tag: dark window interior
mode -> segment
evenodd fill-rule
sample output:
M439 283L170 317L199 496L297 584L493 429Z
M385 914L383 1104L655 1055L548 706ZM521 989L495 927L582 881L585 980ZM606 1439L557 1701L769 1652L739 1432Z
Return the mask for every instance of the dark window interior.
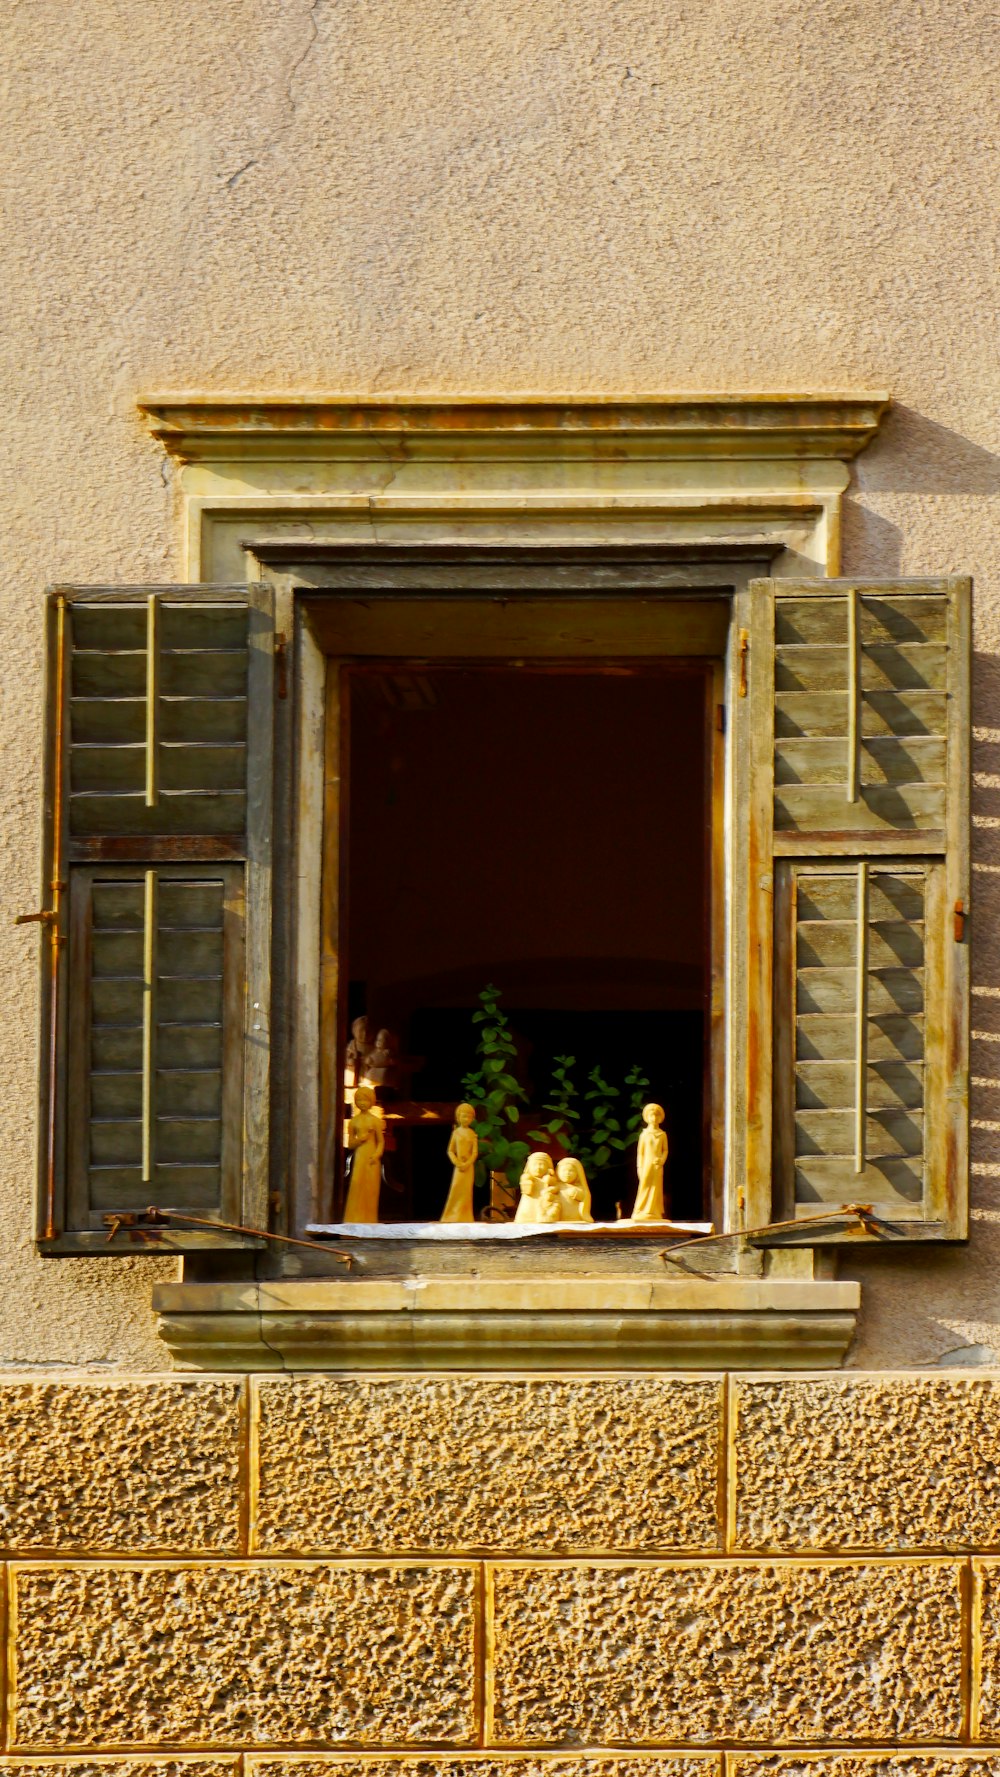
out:
M554 1056L573 1054L580 1082L594 1064L617 1082L637 1063L666 1109L668 1214L698 1220L707 1198L706 1014L709 979L709 674L706 662L645 668L460 667L353 669L347 674L350 714L347 940L350 1020L362 1014L399 1035L403 1064L395 1089L380 1094L389 1111L395 1102L411 1122L393 1123L380 1211L383 1220L435 1219L442 1209L450 1175L445 1149L463 1074L475 1064L477 994L488 982L499 986L518 1048L517 1070L536 1108L547 1098ZM593 1184L596 1219L628 1213L634 1191L633 1152ZM412 1125L412 1103L443 1106L443 1121Z

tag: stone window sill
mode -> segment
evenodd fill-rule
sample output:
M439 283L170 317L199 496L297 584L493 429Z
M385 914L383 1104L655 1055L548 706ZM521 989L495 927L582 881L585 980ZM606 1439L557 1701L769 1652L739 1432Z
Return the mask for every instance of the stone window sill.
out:
M391 1279L311 1278L225 1283L197 1282L158 1285L152 1294L160 1332L178 1368L189 1370L467 1371L771 1369L813 1369L840 1365L850 1344L861 1299L858 1282L766 1277L663 1278L606 1275L581 1278L535 1275L521 1279L417 1276Z

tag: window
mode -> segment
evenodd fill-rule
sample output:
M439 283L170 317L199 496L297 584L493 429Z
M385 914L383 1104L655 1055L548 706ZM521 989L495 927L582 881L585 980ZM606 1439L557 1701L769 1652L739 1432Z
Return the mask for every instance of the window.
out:
M641 1059L696 1053L676 1101L675 1207L728 1228L800 1218L812 1241L840 1236L814 1218L861 1200L915 1239L965 1234L969 584L945 579L878 584L750 578L768 565L746 544L708 562L652 549L551 551L330 551L327 563L261 550L269 580L251 587L65 589L51 596L46 882L56 884L46 950L40 1237L43 1252L135 1251L124 1215L153 1204L177 1216L165 1244L180 1251L253 1243L253 1235L206 1228L214 1220L253 1229L323 1217L336 1191L345 1029L357 1009L408 1024L407 1049L427 1054L424 1097L453 1098L433 1051L455 1044L456 1016L505 962L539 1057L558 1054L574 1019L595 1054L616 1017L631 1018ZM435 855L468 810L451 809L444 759L456 758L461 735L506 719L525 737L520 774L493 748L507 810L491 829L488 781L477 798L477 868L510 832L512 795L554 826L579 928L568 959L554 944L557 896L516 904L518 873L503 866L462 914L454 897L429 932L427 906L449 892L449 871L420 876L419 790L401 788L396 843L410 833L413 893L375 905L392 850L385 826L360 818L357 798L387 796L410 695L411 769L423 775ZM627 945L614 949L614 872L589 850L588 803L620 852L625 834L607 801L586 796L603 732L621 771L623 724L642 745L642 784L651 824L618 874ZM429 1168L400 1123L400 1215L435 1213ZM562 760L540 796L529 760L547 746ZM422 934L437 945L426 967L404 962ZM670 881L663 829L677 834L678 866ZM534 946L523 928L529 911L551 934ZM659 918L646 876L664 883ZM453 768L468 800L468 762Z

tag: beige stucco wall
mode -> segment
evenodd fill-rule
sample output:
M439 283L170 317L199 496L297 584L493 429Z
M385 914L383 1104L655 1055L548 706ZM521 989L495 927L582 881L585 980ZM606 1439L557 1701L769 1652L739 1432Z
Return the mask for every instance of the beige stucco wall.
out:
M208 0L152 6L115 0L5 2L3 164L10 220L4 283L4 530L0 903L2 1185L0 1363L164 1364L147 1304L151 1277L173 1274L170 1261L40 1263L31 1252L37 939L9 922L37 899L42 588L47 580L167 579L179 571L179 521L171 471L134 409L139 390L562 393L889 387L897 404L877 444L859 460L846 523L847 572L970 570L977 576L975 1028L1000 1034L999 842L993 815L1000 770L1000 549L994 517L999 479L994 245L996 236L995 10L983 0L720 0L711 7L682 0L408 0ZM1000 1123L992 1041L976 1041L975 1209L971 1249L856 1263L866 1287L858 1363L921 1363L964 1343L1000 1344Z

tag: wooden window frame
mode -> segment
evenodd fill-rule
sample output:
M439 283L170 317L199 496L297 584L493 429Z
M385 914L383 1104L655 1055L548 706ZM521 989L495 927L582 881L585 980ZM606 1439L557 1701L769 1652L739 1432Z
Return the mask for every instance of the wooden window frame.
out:
M344 776L343 725L330 711L331 660L357 658L336 643L322 614L355 606L368 612L379 599L424 610L461 590L467 604L495 597L525 615L535 593L544 596L550 619L553 602L577 592L592 613L613 600L616 626L630 601L651 593L675 610L725 598L728 608L723 644L701 650L717 659L713 698L725 711L711 757L714 879L710 1024L712 1061L711 1218L717 1228L733 1230L770 1219L762 1204L770 1185L770 1133L746 1117L761 1021L770 1028L770 974L756 966L770 940L757 930L762 914L738 888L753 865L755 743L751 731L745 639L751 625L751 586L781 545L621 546L574 548L387 546L305 546L254 542L252 551L275 586L278 629L290 638L286 734L276 733L276 931L275 1084L287 1078L289 1091L273 1095L274 1175L288 1179L284 1226L300 1229L327 1217L326 1193L333 1168L332 1143L339 1139L339 1089L344 1019L339 993L340 864L322 840L338 827L330 815ZM404 625L387 656L399 663L427 658ZM467 658L453 636L432 655L435 661ZM575 649L547 646L548 659L580 659ZM332 1027L339 1031L336 1051L321 1035ZM528 658L527 639L522 636L515 658ZM384 642L368 658L387 657ZM770 893L762 897L769 929ZM598 638L593 654L607 659Z

